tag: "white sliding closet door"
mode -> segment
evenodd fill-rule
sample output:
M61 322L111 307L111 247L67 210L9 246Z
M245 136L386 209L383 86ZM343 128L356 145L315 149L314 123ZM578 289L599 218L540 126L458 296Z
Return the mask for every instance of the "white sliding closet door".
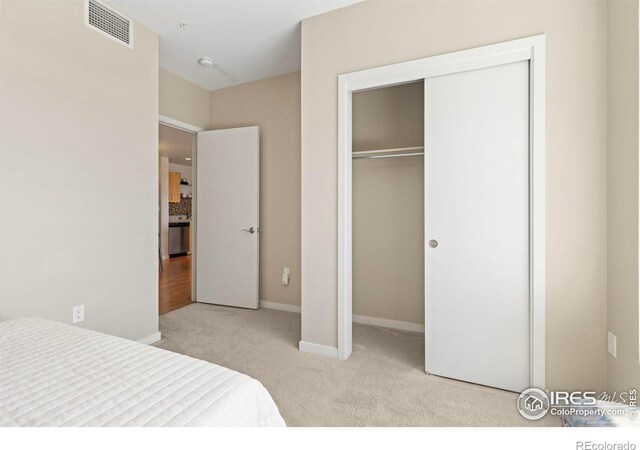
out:
M425 79L425 219L426 369L428 373L519 392L529 386L530 363L529 318L529 62L524 61Z

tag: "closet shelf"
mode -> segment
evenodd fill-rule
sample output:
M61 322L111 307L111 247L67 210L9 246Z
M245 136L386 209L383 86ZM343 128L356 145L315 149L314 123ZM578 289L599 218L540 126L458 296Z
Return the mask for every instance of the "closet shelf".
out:
M417 156L424 155L424 146L419 146L415 147L395 148L352 152L352 159L368 159L385 158L396 157Z

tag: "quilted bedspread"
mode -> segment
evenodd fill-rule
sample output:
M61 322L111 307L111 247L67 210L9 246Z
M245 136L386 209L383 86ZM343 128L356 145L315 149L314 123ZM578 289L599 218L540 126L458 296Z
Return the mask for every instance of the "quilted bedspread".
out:
M262 384L250 377L214 364L109 335L47 320L29 318L0 322L0 426L281 426L285 425L272 398Z

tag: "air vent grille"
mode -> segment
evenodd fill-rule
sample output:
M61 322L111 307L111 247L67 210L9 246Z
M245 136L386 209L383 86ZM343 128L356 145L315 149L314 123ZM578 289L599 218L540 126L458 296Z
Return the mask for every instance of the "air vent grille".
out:
M86 16L85 18L87 26L96 30L131 48L132 46L132 21L106 5L96 0L86 0Z

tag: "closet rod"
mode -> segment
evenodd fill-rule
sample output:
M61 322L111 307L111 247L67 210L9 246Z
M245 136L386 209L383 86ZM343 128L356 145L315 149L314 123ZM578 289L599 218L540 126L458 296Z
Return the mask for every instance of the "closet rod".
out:
M354 154L353 159L371 159L388 158L403 157L416 156L420 156L424 155L424 152L415 152L413 153L400 153L396 154L374 155L355 155Z
M366 159L385 158L396 157L415 156L419 156L424 154L424 147L421 146L417 147L409 147L401 148L385 149L366 151L358 151L352 153L352 159Z

